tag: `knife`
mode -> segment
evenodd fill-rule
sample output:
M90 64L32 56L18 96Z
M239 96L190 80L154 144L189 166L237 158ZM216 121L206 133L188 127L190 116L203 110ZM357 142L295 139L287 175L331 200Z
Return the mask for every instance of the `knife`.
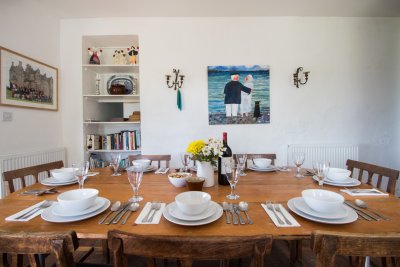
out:
M115 218L112 223L115 224L116 224L120 221L124 214L128 211L130 204L127 204L124 208Z
M109 218L105 223L107 225L109 225L122 211L123 213L123 211L129 204L128 202L126 205L125 203L122 207L121 205L121 208L116 211L114 215Z
M345 201L344 203L354 209L357 213L358 214L365 219L370 221L371 219L371 218L377 221L380 221L381 219L371 214L370 214L359 208L350 202L349 201Z
M239 218L240 224L245 224L245 222L242 216L241 215L240 211L238 210L238 206L236 205L234 205L234 210L237 214Z
M237 216L234 211L233 205L231 203L230 206L230 211L232 215L233 224L238 224L237 217L235 216Z

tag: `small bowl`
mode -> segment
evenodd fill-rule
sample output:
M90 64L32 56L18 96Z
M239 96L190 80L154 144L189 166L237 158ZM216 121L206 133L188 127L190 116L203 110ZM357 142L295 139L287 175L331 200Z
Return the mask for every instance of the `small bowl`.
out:
M209 206L211 198L211 196L207 193L199 191L189 191L182 193L178 194L175 198L175 201L179 209L184 213L188 215L197 215L205 211Z
M74 170L77 170L73 168L60 168L62 169L57 169L51 170L51 176L57 180L61 181L65 181L72 180L75 178Z
M176 187L182 187L186 186L186 178L188 178L192 176L191 173L179 172L175 173L172 173L168 175L169 181Z
M302 196L307 205L315 211L324 213L333 212L340 209L342 206L344 201L344 197L337 193L325 190L317 189L308 189L302 191Z
M259 168L266 168L270 165L272 161L271 159L261 158L254 158L253 161L255 166Z
M202 191L203 186L205 179L206 178L200 177L188 177L190 178L186 178L186 181L188 188L189 191Z
M98 196L99 191L96 189L85 188L87 189L78 189L67 191L61 194L57 198L58 202L61 208L66 212L77 212L82 211L92 206L95 200Z
M138 159L140 160L135 160L131 162L134 164L139 164L141 165L143 169L147 169L150 166L151 160L147 159Z
M346 179L350 177L351 173L352 172L346 169L334 168L329 168L329 171L327 175L327 178L333 181L341 181Z

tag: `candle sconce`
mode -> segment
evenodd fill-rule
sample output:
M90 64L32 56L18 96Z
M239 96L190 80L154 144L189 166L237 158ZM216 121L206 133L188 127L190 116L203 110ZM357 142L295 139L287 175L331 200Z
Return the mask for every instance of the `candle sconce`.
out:
M184 78L184 75L179 75L179 69L173 69L173 73L175 74L175 77L171 85L170 83L171 75L166 75L166 81L168 88L174 88L174 90L180 89L182 87ZM178 78L179 76L179 80Z
M308 70L307 72L303 72L303 68L304 67L299 67L298 69L297 67L296 73L293 74L294 85L298 88L299 88L299 85L304 85L306 84L308 80L308 76L310 72ZM301 78L299 78L299 73L300 75L302 71L304 74L305 80L303 83L301 80Z

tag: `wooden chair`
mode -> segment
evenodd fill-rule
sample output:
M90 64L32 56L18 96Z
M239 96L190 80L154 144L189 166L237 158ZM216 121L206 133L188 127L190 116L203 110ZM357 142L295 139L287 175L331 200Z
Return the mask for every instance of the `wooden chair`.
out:
M251 160L255 158L263 158L270 159L272 160L271 164L274 165L275 163L276 158L276 154L247 154L247 160ZM247 161L246 163L246 169L247 167Z
M76 233L73 231L63 233L51 232L27 233L23 232L12 233L0 232L0 252L3 253L3 262L0 262L1 266L8 266L7 259L7 253L11 262L11 266L22 266L23 255L27 255L31 267L36 267L41 266L39 259L39 254L50 254L54 255L55 261L57 267L67 267L74 266L74 262L73 253L78 246L78 241Z
M3 173L4 178L4 182L8 183L10 193L16 192L15 191L15 189L13 181L16 179L20 178L22 183L22 187L26 187L25 176L29 176L30 175L34 176L34 177L37 183L38 181L39 174L43 172L47 172L48 176L50 176L50 171L54 169L62 168L64 165L62 161L58 161L54 162L38 165L20 169L9 171Z
M165 165L168 169L169 168L171 159L171 155L129 155L128 158L129 164L130 166L133 160L143 159L147 159L151 160L150 164L155 161L157 162L157 167L160 168L161 166L161 162L164 161L165 161Z
M252 262L252 266L263 266L264 255L270 253L272 245L272 236L265 235L253 236L222 237L220 236L203 236L194 238L187 236L159 236L155 235L147 236L140 235L123 232L116 230L108 231L108 239L109 245L114 261L113 267L127 266L127 255L133 255L145 257L149 259L153 258L170 259L178 259L181 263L182 267L192 266L193 260L225 260L220 263L226 263L228 259L244 258L250 257ZM148 266L152 266L154 260L148 260Z
M365 256L378 257L386 257L392 260L390 263L394 266L400 266L399 258L400 256L400 233L368 234L358 234L322 231L316 231L312 233L311 240L311 247L316 254L316 267L331 267L335 266L335 255L355 256L359 257L358 266L364 266L365 262Z
M386 191L391 194L396 194L396 183L398 179L399 175L399 171L397 170L387 168L383 167L362 162L352 160L348 159L346 163L347 167L351 172L352 177L353 175L354 169L358 169L359 173L357 179L361 181L363 176L364 171L366 171L368 176L367 184L373 185L372 182L374 174L378 175L377 182L377 188L381 188L383 177L388 177L388 183Z

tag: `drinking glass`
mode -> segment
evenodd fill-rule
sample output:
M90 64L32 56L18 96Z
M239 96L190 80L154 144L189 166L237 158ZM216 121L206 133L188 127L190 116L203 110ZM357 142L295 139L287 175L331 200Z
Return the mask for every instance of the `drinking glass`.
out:
M74 169L74 174L79 184L79 189L83 189L84 180L88 177L87 176L89 168L89 162L87 161L84 162L79 164L72 164L72 168Z
M184 152L180 154L182 164L183 164L182 172L188 172L188 166L190 162L190 157L191 155L187 153L184 153Z
M315 162L315 164L317 171L318 184L322 187L324 182L324 180L327 176L328 172L329 172L330 164L329 162Z
M239 198L239 196L235 192L236 185L239 179L240 175L241 167L237 165L233 164L229 164L229 161L226 165L225 163L226 175L227 179L230 184L231 189L231 193L225 197L229 198L227 199L234 200Z
M241 170L240 171L240 176L245 176L247 175L244 171L246 164L247 158L247 154L236 154L236 159L237 163L239 166Z
M120 165L121 155L119 154L111 154L111 160L110 164L113 168L114 172L111 176L119 176L121 175L118 171Z
M305 177L301 174L301 166L304 162L305 158L305 156L304 152L294 152L293 155L293 159L295 166L296 164L297 170L295 176L297 178L301 178Z
M140 202L144 198L138 195L138 193L139 187L141 183L143 175L143 168L141 164L134 164L133 166L129 167L126 169L128 177L129 182L132 187L134 195L133 197L128 200L131 202Z

